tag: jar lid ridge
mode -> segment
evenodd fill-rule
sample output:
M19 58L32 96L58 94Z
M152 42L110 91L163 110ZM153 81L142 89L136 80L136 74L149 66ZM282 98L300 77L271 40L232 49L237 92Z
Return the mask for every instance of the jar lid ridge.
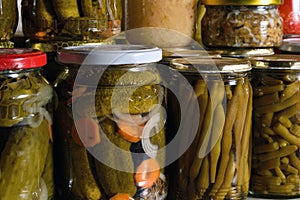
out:
M66 47L58 52L58 61L62 63L71 64L101 65L116 65L137 64L152 63L160 61L162 58L162 51L159 47L155 47L140 45L121 45L113 44L111 45L86 45L71 47Z
M282 4L282 0L201 0L201 3L205 5L250 5L254 6L271 5L278 5Z
M0 48L0 71L12 70L16 70L29 69L42 67L46 65L47 63L47 54L39 50L35 50L31 48Z

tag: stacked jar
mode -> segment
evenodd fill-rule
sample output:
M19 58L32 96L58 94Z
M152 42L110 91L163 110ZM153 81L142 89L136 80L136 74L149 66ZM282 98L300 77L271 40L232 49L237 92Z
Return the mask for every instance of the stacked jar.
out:
M169 116L169 123L173 124L173 131L178 131L175 137L179 137L180 142L177 149L173 150L172 154L177 154L180 158L170 167L169 194L168 199L172 200L209 199L245 199L248 193L251 165L251 147L249 142L251 138L252 96L252 88L250 84L249 73L251 69L251 65L248 61L231 58L204 58L198 57L194 58L175 59L171 61L171 67L180 73L173 76L170 82L170 89L174 85L181 84L177 87L177 92L169 93L168 98L168 105L169 113L176 113L178 114Z
M206 11L201 22L201 27L202 41L205 47L209 48L225 50L225 54L242 56L263 55L274 54L274 47L278 47L281 45L283 37L283 23L279 13L278 6L282 3L281 0L249 0L245 1L223 0L201 0L202 4L204 4Z
M76 46L88 43L111 43L114 41L106 41L108 38L121 32L121 23L122 11L121 0L91 0L79 1L75 0L69 1L52 0L48 1L42 0L22 0L21 14L22 16L22 25L24 36L27 40L25 46L31 48L40 50L47 53L48 63L44 69L43 74L52 84L59 74L63 69L62 65L56 61L56 57L57 51L66 46Z
M299 85L299 68L300 60L298 55L278 54L279 55L260 57L253 57L251 60L253 67L253 81L252 79L253 91L253 148L252 171L250 189L250 193L257 197L278 198L282 199L291 198L299 198L300 194L299 190L300 180L299 176L300 164L299 148L300 144L299 129Z
M14 35L15 32L18 24L19 14L19 13L17 5L17 0L8 1L4 0L5 1L1 1L0 12L0 38L0 47L9 48L14 47L14 43L10 41Z
M34 41L40 41L40 42L52 40L67 41L71 40L76 41L100 41L109 37L121 31L121 23L122 9L120 0L108 0L110 1L102 0L98 1L94 0L82 1L77 2L76 0L68 1L61 1L53 0L49 1L37 0L22 0L21 15L22 13L22 24L24 36Z
M41 69L46 63L46 54L42 52L29 49L12 48L8 49L0 49L0 77L1 89L0 106L1 110L0 119L0 169L1 173L0 180L0 200L25 199L31 200L38 199L45 199L52 200L54 196L53 154L52 135L51 127L52 125L52 102L53 90L47 81L41 74Z
M291 37L299 37L300 35L300 4L298 0L284 0L282 5L279 6L279 10L282 18L283 18L283 29L284 37L288 38Z
M161 0L124 0L124 27L126 31L127 40L131 43L138 44L149 44L157 46L161 48L172 47L180 47L191 46L194 41L193 40L195 36L197 13L197 0L184 0L186 1L178 0L169 1Z
M54 122L57 132L56 144L58 169L58 183L60 198L64 199L89 199L93 200L106 199L114 200L121 199L165 199L167 192L167 181L164 171L166 157L165 112L165 95L164 88L161 84L161 77L155 63L162 59L162 51L158 48L136 45L100 45L96 46L83 46L63 48L58 55L58 60L67 65L65 72L55 83L59 102L55 112Z

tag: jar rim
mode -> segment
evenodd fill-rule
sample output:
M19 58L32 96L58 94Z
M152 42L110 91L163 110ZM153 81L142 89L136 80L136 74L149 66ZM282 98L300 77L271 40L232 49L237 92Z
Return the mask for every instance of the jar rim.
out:
M42 67L46 65L47 63L47 58L46 53L43 52L39 50L37 50L30 48L0 48L0 71L13 70L29 69Z
M205 5L240 5L238 6L247 5L257 6L266 5L278 5L282 4L282 0L201 0L201 3Z

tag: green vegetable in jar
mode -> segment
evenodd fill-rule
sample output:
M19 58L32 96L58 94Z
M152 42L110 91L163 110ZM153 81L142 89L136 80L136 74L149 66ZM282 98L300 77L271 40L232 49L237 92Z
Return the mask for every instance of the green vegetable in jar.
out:
M133 196L136 191L136 187L134 182L133 173L125 172L114 169L99 161L95 160L95 164L96 172L98 179L103 189L108 196L112 196L120 192L129 194ZM110 161L109 166L126 166L130 171L134 171L133 165L133 161L131 156L125 156L128 154L124 154L119 155L115 154L114 151L115 146L110 146L103 140L99 145L101 149L105 150ZM131 143L123 139L118 135L115 123L109 119L105 119L101 124L104 133L110 141L118 147L126 151L126 152L130 152L130 147Z
M0 198L2 200L10 200L14 199L27 200L31 200L34 198L34 194L38 187L42 176L48 152L50 135L48 131L49 125L47 121L43 120L41 124L36 128L28 126L18 126L11 128L8 139L2 152L1 151L0 166L1 175L0 182L0 191L1 189Z
M51 123L52 121L50 113L47 110L47 105L52 101L53 90L51 86L47 84L46 80L42 78L38 75L21 75L16 78L8 78L4 76L0 76L0 80L1 84L0 89L0 97L1 95L0 104L0 127L10 127L19 123L30 125L31 127L35 127L39 125L44 117Z
M78 4L77 0L54 0L52 1L55 12L60 22L65 22L68 18L73 17L78 17L80 16Z
M12 0L14 1L8 0L3 0L1 1L0 16L0 20L1 24L0 29L0 40L3 41L9 41L12 37L17 27L18 17L19 16L18 13L17 0Z
M42 38L44 37L51 36L50 34L57 30L56 29L56 16L54 12L53 6L51 1L45 0L22 0L22 5L21 9L22 17L22 22L23 32L25 36L31 37Z

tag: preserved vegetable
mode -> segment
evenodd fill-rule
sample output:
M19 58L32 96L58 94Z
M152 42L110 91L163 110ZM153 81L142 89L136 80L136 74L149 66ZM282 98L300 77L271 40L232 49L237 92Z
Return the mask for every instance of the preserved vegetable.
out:
M192 87L191 91L186 92L186 87L179 87L179 93L186 93L182 103L189 105L179 110L182 105L178 105L176 97L170 93L168 95L168 102L169 108L168 113L181 113L181 117L185 120L179 123L183 126L183 142L185 137L193 137L191 144L180 158L173 165L170 170L170 184L169 191L170 199L186 200L195 199L245 199L248 193L250 174L251 145L249 141L251 140L252 94L252 89L248 75L251 69L250 63L238 59L218 58L213 59L197 57L193 58L175 59L171 61L171 67L177 70L187 78ZM180 116L169 116L169 121L167 122L176 127ZM190 113L199 110L199 118L190 115ZM173 127L174 131L179 131ZM176 78L173 83L176 84ZM194 136L191 134L195 132Z
M0 117L0 169L1 173L0 180L0 199L5 200L18 199L23 200L46 199L50 200L54 198L54 178L53 169L52 134L51 127L52 123L51 106L53 90L45 78L41 75L40 70L46 63L46 55L41 52L28 49L14 49L1 49L0 62L1 60L0 71L0 81L1 87L0 108L1 112Z
M196 28L195 26L196 22L197 0L184 0L186 1L178 0L173 1L157 0L132 0L126 1L125 20L125 29L128 30L138 28L151 28L155 27L160 29L153 29L153 32L145 30L146 32L142 34L147 34L147 37L143 38L145 43L153 43L160 47L183 46L187 46L191 41L194 37ZM134 38L144 36L135 33L135 37L130 38L134 41L138 39ZM171 34L174 37L170 37Z
M19 14L18 13L17 0L1 0L0 15L0 23L1 21L0 30L0 41L8 41L13 37L17 27Z
M49 1L41 0L22 0L21 15L22 13L22 26L25 37L29 38L33 41L58 41L74 40L85 41L101 41L121 31L121 26L122 8L120 0L84 0L80 1L74 0L69 0L65 1L59 0L53 0Z
M222 47L245 48L254 48L277 47L281 45L283 35L282 28L283 24L277 6L233 6L225 5L216 6L206 5L206 11L202 19L202 40L204 45L210 47Z
M57 18L54 12L54 9L52 4L51 1L37 0L22 0L21 3L21 9L22 23L23 33L26 38L39 39L45 41L43 40L48 40L55 37L55 36L58 32L57 22Z
M284 0L282 5L279 6L279 10L280 14L283 19L283 32L287 38L288 37L294 35L300 34L300 2L296 0Z
M273 198L291 198L300 196L299 189L299 144L300 138L298 132L299 122L298 118L299 112L299 90L300 86L299 75L299 70L295 66L299 65L299 58L294 55L284 54L264 57L256 57L252 58L253 68L253 94L254 98L253 127L253 142L252 173L250 187L250 191L252 195Z
M55 81L59 102L55 114L55 125L57 132L58 155L62 155L58 159L62 175L59 180L60 196L69 198L88 199L115 199L126 196L130 199L165 199L167 191L167 185L163 167L165 163L165 117L163 112L164 100L164 88L158 84L162 81L154 63L161 59L161 50L157 48L150 48L142 46L128 45L100 45L98 46L83 46L64 48L58 54L59 61L67 65L66 72ZM90 61L89 65L81 65L85 58ZM77 61L73 62L75 56ZM137 56L133 59L132 55Z

